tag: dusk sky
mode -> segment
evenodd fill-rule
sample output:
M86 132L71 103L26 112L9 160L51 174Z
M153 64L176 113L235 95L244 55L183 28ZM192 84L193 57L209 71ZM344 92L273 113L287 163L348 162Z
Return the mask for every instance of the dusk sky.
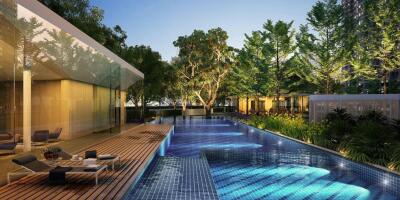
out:
M317 0L91 0L92 5L102 8L105 12L104 23L109 26L121 25L123 29L127 32L129 45L148 45L154 50L160 52L164 60L169 61L172 57L177 55L178 51L172 44L179 36L191 34L195 29L207 30L211 28L220 27L227 31L229 36L229 44L237 48L242 47L245 33L249 33L254 30L259 30L267 19L289 21L294 20L295 29L301 24L306 23L306 15Z

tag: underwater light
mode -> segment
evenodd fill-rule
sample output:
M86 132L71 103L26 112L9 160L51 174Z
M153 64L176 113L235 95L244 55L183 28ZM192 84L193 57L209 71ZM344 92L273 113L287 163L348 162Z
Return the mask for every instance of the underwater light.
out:
M386 185L385 186L389 184L389 180L385 179L384 179L382 183L384 184L382 185Z
M254 133L254 129L250 129L250 133Z
M344 168L345 164L344 166L344 163L341 162L339 165L340 168Z
M236 124L238 123L234 123L234 126L238 125Z
M278 143L279 146L282 145L282 141L279 140Z

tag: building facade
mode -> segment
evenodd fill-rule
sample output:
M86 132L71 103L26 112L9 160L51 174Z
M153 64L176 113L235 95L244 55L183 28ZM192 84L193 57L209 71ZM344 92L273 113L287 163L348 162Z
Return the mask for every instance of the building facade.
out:
M249 96L247 97L240 97L232 102L235 104L233 105L237 107L239 112L243 114L263 114L276 111L276 102L275 97L271 96L267 96L257 97ZM279 112L284 113L299 113L308 112L308 95L304 94L299 94L293 95L295 94L285 95L284 94L280 97L279 106Z
M12 133L15 137L19 136L23 137L25 151L30 149L30 140L32 133L38 130L47 130L51 131L57 128L62 128L61 139L69 139L79 137L90 133L107 130L125 124L125 105L127 88L136 81L144 78L143 74L59 16L37 1L11 0L0 0L0 133Z

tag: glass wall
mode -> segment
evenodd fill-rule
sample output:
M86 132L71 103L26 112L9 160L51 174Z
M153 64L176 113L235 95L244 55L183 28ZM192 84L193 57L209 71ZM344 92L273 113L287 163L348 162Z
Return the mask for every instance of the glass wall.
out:
M52 131L58 128L62 128L62 139L75 138L93 132L106 131L121 124L121 107L126 102L121 102L121 94L133 83L143 77L141 73L120 59L83 33L36 1L29 2L8 0L0 0L0 138L6 138L6 135L15 136L16 140L25 141L29 140L36 130L47 130Z

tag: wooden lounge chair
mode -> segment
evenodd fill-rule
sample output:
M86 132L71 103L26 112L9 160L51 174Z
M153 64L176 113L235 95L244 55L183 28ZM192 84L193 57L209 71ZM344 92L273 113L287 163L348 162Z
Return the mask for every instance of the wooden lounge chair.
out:
M59 138L61 134L62 130L62 128L58 128L53 132L49 133L48 142L55 142L59 141Z
M57 166L51 166L46 163L42 161L37 160L37 159L34 155L30 154L15 158L12 161L17 164L21 166L25 169L34 174L44 174L48 175L49 174L51 170L53 170L57 168ZM84 166L80 167L72 166L70 170L64 173L69 174L82 174L93 175L95 176L95 180L96 186L98 183L98 177L100 173L101 172L106 169L107 166L103 166L101 165L95 168L84 167ZM19 175L23 173L13 172L8 172L7 177L8 183L10 183L10 176L15 175ZM68 166L63 166L66 167L70 167Z

